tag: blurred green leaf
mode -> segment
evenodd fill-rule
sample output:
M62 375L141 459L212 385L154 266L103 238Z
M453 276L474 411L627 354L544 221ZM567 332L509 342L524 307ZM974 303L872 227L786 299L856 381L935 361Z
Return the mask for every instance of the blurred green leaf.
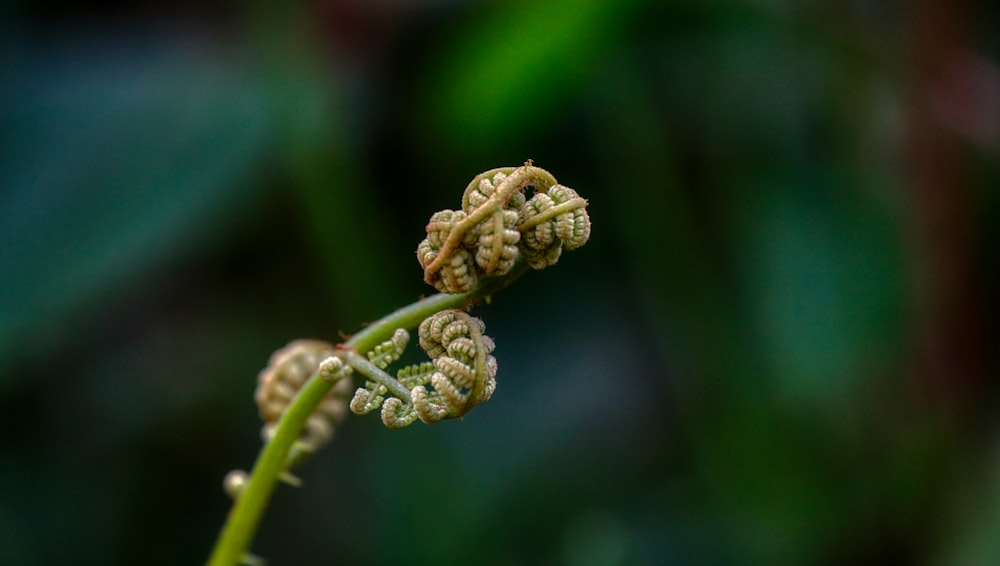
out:
M54 333L66 314L148 270L167 257L193 245L198 237L232 220L240 202L248 200L246 180L259 159L267 137L266 111L259 86L232 57L205 57L199 52L137 40L121 45L66 46L64 51L35 48L7 75L15 86L4 96L0 128L4 136L0 167L0 255L4 273L0 281L0 360L24 332Z
M545 2L522 1L502 3L450 39L440 60L433 60L417 114L427 121L426 127L441 132L451 140L461 140L461 145L491 143L517 136L526 136L526 128L572 96L575 90L587 84L590 70L623 31L622 25L637 3L611 0L556 0ZM540 130L531 135L545 136Z
M746 187L741 206L734 207L734 242L753 320L752 333L785 401L808 412L820 408L842 409L867 379L876 379L887 368L894 367L900 342L892 338L901 321L900 279L903 265L894 236L899 231L888 212L850 186L856 183L831 174L812 176L809 181L763 184Z
M372 94L364 84L348 84L352 73L328 58L320 25L310 7L304 4L254 4L251 29L254 47L264 79L268 104L274 115L277 153L283 168L282 187L299 208L298 221L307 238L308 269L315 269L322 281L324 296L312 298L316 305L335 307L338 317L327 331L351 331L363 321L377 316L389 305L411 300L420 283L420 270L412 252L421 235L404 236L405 246L396 245L400 238L395 223L386 220L391 207L381 200L363 152L368 148L371 124L361 118Z
M1000 563L1000 466L1000 455L995 444L986 450L977 466L968 466L963 470L958 482L951 488L952 508L948 510L943 524L947 525L942 531L943 539L939 553L931 563L952 566L971 566Z

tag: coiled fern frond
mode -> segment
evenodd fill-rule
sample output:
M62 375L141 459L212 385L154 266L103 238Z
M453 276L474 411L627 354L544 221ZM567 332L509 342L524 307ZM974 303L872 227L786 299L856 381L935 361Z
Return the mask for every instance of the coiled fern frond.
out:
M424 423L432 423L447 418L461 417L476 405L491 398L496 386L497 362L491 354L495 348L494 340L483 334L485 327L482 321L460 310L441 311L425 320L419 327L420 344L432 359L435 370L430 376L429 383L415 386L411 391L412 401L418 416Z
M262 420L264 445L251 473L235 469L224 478L224 489L236 500L210 559L210 566L227 566L255 560L247 550L277 482L302 485L291 471L330 439L348 409L360 415L378 410L386 427L401 428L418 421L433 423L466 415L473 407L491 398L496 388L497 362L493 355L494 341L484 334L484 323L463 310L509 285L529 268L541 269L557 262L563 252L584 245L592 230L586 200L529 161L522 166L491 169L474 177L463 193L460 209L435 212L426 226L426 238L416 247L425 282L443 292L393 311L336 346L319 340L297 340L275 352L259 375L254 397ZM387 372L403 355L414 327L430 360L400 368L394 377ZM348 402L354 372L366 378Z
M336 348L330 344L319 340L301 339L292 342L273 353L267 366L259 373L255 399L260 416L264 423L262 434L265 441L269 440L280 418L299 390L310 376L318 372L323 361L334 355ZM335 427L347 414L347 399L352 388L350 379L341 379L329 392L309 419L298 441L298 448L312 453L332 438Z
M570 188L560 185L550 173L532 165L530 161L523 166L493 169L476 176L464 191L461 211L443 210L433 214L426 227L427 236L417 247L417 258L424 271L425 281L444 293L463 293L473 289L481 276L501 276L508 273L522 257L532 268L541 269L556 262L564 249L576 249L588 240L591 228L589 216L586 211L587 201Z
M482 321L461 310L443 310L425 319L419 326L419 342L432 361L401 368L394 379L374 365L361 362L358 358L348 356L348 361L354 369L369 378L365 385L357 389L350 403L351 410L358 414L366 414L380 408L383 423L390 428L402 428L418 420L428 424L445 419L463 416L476 404L489 399L496 387L497 362L491 354L495 348L494 341L483 334L485 328ZM393 392L391 386L394 382L403 388Z

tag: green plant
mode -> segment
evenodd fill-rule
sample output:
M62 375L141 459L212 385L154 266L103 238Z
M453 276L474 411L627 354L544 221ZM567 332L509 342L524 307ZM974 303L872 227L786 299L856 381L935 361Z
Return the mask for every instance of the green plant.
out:
M556 263L564 248L573 249L584 244L590 236L590 221L586 211L587 202L573 190L558 184L553 175L529 162L520 167L497 168L477 175L464 191L461 211L443 210L434 214L427 225L427 236L416 249L426 282L442 291L389 314L337 346L320 340L297 340L273 354L267 367L260 373L255 397L263 422L264 445L250 475L238 470L227 475L223 485L235 501L208 563L225 566L254 559L246 552L277 482L300 484L291 471L329 440L348 408L358 415L378 410L386 427L400 428L418 421L428 424L464 415L476 405L490 398L496 387L497 362L493 356L494 342L484 334L484 324L464 310L512 283L529 268L540 269ZM394 377L386 371L406 349L412 329L418 329L419 343L431 360L399 369ZM353 373L365 379L348 403Z

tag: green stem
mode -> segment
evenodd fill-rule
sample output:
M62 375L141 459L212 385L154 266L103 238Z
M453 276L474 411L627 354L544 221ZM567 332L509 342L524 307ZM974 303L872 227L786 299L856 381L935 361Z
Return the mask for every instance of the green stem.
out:
M209 566L235 566L243 560L261 520L264 511L282 474L287 470L289 454L309 418L334 384L320 378L314 374L304 385L279 420L273 436L261 449L245 489L236 500L208 561ZM426 318L442 310L462 307L487 297L509 285L527 270L526 262L520 262L504 277L484 278L475 290L455 295L439 294L425 298L393 312L368 326L341 345L343 349L358 352L367 352L391 337L397 328L414 329Z
M344 359L355 372L385 387L389 393L398 398L405 403L410 403L410 393L408 389L382 369L372 363L365 357L352 351L348 351L345 355Z

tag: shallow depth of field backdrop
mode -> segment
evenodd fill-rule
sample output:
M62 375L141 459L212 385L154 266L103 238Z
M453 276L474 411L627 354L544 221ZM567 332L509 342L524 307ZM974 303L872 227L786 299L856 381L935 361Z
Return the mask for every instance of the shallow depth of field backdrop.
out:
M220 483L229 468L250 466L260 445L253 386L271 351L300 336L331 339L429 292L413 253L433 210L457 207L466 182L482 170L532 159L589 200L594 237L547 272L529 274L479 312L498 345L498 394L460 421L388 431L375 416L348 418L333 442L302 470L304 489L279 488L253 549L274 564L567 564L1000 564L1000 401L996 294L1000 215L1000 11L996 3L750 0L690 1L398 1L57 3L21 1L0 7L0 562L7 564L198 564L206 558L229 505Z

